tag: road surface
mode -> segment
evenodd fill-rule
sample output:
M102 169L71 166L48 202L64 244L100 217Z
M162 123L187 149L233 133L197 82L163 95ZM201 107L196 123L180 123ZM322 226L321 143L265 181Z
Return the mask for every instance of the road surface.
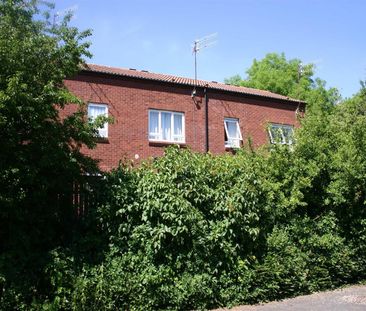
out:
M325 311L329 310L334 311L366 311L366 285L355 285L331 291L320 292L309 295L296 297L296 298L256 305L239 306L229 309L216 309L211 311L288 311Z

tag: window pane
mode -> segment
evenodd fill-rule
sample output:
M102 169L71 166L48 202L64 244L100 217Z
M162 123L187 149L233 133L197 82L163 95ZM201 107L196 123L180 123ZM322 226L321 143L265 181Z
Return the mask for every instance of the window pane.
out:
M240 142L242 139L240 131L239 122L237 119L226 119L224 120L225 130L225 146L231 148L236 147L234 148L239 148L240 146Z
M107 116L107 107L103 105L93 104L89 104L88 107L88 118L92 121L93 121L99 116ZM100 138L101 137L107 137L108 135L107 128L108 124L106 123L104 123L98 130Z
M275 125L271 125L270 127L270 131L272 143L282 143L282 132L280 127Z
M102 106L89 105L88 108L88 117L92 119L93 120L95 120L95 118L101 115L105 115L106 113L106 107Z
M271 143L288 144L292 144L293 142L293 127L288 125L272 124L271 124L269 128L269 132L271 141Z
M183 132L182 115L178 114L174 114L174 135L177 136L182 136L183 134Z
M237 122L235 121L227 121L227 127L229 139L234 138L239 138L239 137L238 133L239 134L237 130Z
M171 140L171 113L163 112L161 112L161 117L162 135L162 139L165 140Z
M284 143L288 144L292 144L293 142L293 128L291 127L286 126L285 128L284 126L282 130L284 138Z
M149 137L153 139L158 139L159 129L159 112L154 111L150 111L149 120Z
M148 127L149 135L149 139L154 140L166 141L171 142L184 142L184 114L166 111L153 110L149 110L149 129Z

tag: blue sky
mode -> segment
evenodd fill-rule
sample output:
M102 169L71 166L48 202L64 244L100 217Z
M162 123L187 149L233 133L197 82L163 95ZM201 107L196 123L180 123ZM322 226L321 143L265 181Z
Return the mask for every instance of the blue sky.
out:
M198 79L223 82L225 78L238 74L245 77L245 72L255 58L260 59L270 52L284 52L288 58L299 58L305 63L315 63L317 67L315 75L327 81L327 85L337 87L345 98L359 91L359 80L366 80L366 25L365 20L366 0L206 0L186 1L170 0L55 0L56 10L61 12L66 9L74 9L75 15L72 24L83 30L89 28L93 30L91 51L94 57L87 62L105 65L136 69L187 77L194 77L194 58L192 54L192 42L211 33L218 33L217 42L214 46L201 51L198 56Z

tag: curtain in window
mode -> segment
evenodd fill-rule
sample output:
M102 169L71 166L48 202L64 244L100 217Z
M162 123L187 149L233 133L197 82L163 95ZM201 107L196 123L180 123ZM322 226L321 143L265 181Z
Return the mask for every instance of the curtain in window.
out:
M88 117L93 120L95 120L98 116L107 114L106 113L106 108L102 106L100 106L90 105L88 108Z
M171 113L162 112L161 115L161 119L162 135L162 139L165 140L171 140Z
M174 132L175 140L177 141L181 141L183 138L183 128L182 119L182 115L174 114Z
M107 107L103 105L94 104L90 104L89 106L88 104L88 118L92 121L93 121L99 116L107 116ZM98 130L100 138L101 137L107 137L108 135L107 128L108 124L106 123L104 123Z
M149 137L152 139L159 139L159 113L155 111L150 111L149 122Z

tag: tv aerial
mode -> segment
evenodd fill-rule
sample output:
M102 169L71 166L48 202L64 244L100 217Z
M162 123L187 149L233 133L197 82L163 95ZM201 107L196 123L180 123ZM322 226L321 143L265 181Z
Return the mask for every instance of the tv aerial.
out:
M211 34L196 40L193 43L193 47L194 61L195 79L194 88L192 92L192 97L196 96L197 76L197 53L203 49L210 47L216 44L217 42L217 38L218 32Z

